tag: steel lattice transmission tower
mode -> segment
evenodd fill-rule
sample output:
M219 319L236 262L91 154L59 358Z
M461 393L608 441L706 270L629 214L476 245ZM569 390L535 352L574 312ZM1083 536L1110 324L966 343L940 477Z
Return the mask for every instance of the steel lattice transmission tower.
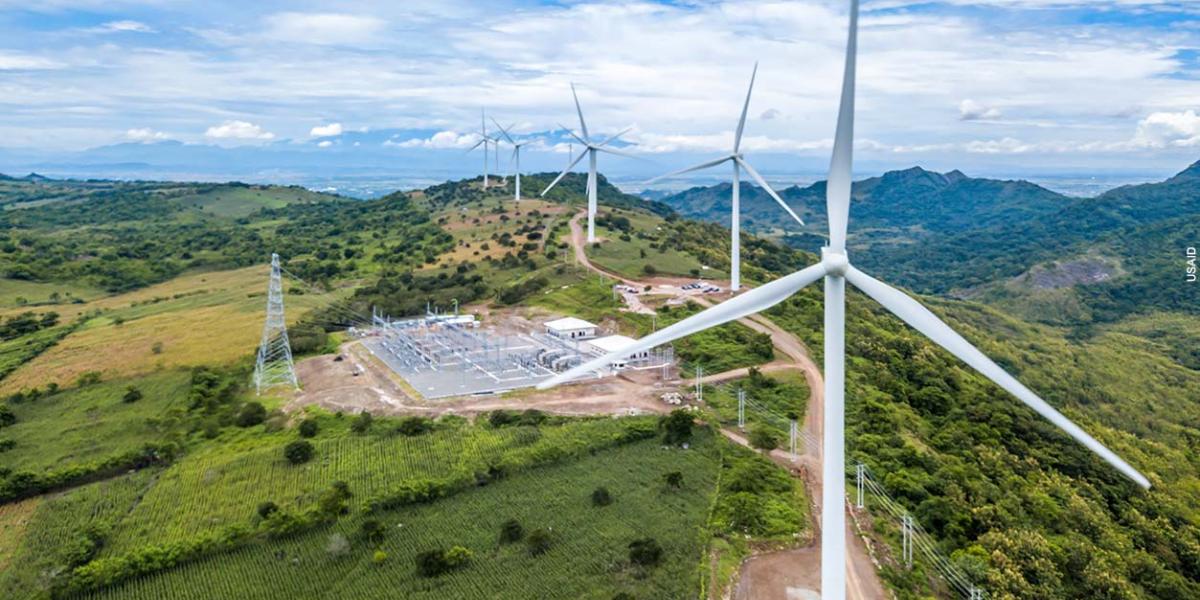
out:
M262 390L278 385L289 385L298 389L298 385L285 321L281 275L281 269L278 255L273 253L269 280L266 317L257 356L254 378L256 393L261 394Z

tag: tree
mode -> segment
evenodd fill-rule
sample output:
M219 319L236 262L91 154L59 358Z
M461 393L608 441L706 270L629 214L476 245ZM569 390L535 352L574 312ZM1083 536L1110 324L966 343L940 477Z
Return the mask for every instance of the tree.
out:
M0 427L9 426L17 422L17 418L14 412L6 405L0 405Z
M692 435L693 421L692 415L688 411L681 409L674 410L660 422L661 428L664 433L663 440L665 444L675 445L684 443L690 441Z
M122 398L123 402L128 403L133 403L143 398L143 393L136 387L131 385L126 388L126 391Z
M388 554L382 550L376 550L373 555L372 559L374 564L379 565L383 564L388 558Z
M649 263L643 265L642 270L644 274L649 276L653 276L657 275L658 271L656 267Z
M254 426L262 423L266 419L267 412L264 406L258 402L249 402L244 404L238 414L236 421L237 426L244 428Z
M432 430L433 424L431 420L427 418L418 416L410 416L402 419L396 427L396 431L402 435L407 436L417 436Z
M317 421L313 419L303 419L298 426L298 432L301 437L306 438L312 438L318 433L319 429Z
M662 559L663 551L661 547L655 539L647 537L635 540L629 544L629 554L630 562L636 565L644 567L650 567L658 565Z
M473 556L472 551L462 546L454 546L447 550L437 549L422 552L416 556L418 574L423 577L435 577L465 566Z
M500 543L513 543L519 541L524 535L524 530L520 523L514 519L510 519L501 526L500 539Z
M303 440L298 440L288 443L284 450L284 455L291 464L301 464L309 461L312 457L314 453L314 448L310 442Z
M350 491L348 484L343 481L334 481L330 488L322 492L318 500L318 506L321 512L330 517L349 513L348 501L353 495Z
M378 520L372 519L368 519L363 521L360 527L360 533L365 540L372 544L377 545L381 544L385 538L386 528Z
M604 487L597 487L592 493L591 498L594 506L606 506L612 503L612 499L608 490Z
M673 471L665 474L664 479L667 485L673 488L678 489L682 487L683 483L683 474L679 471Z
M352 422L351 426L351 430L359 434L365 433L370 429L374 419L369 411L363 411L356 416Z
M259 517L265 520L280 509L273 501L266 501L259 503L256 511Z
M768 426L761 424L756 424L751 429L749 436L749 443L755 448L768 452L778 447L780 440L779 434L773 429Z
M538 556L548 551L553 543L549 532L543 529L535 529L526 537L526 545L529 552L532 556Z

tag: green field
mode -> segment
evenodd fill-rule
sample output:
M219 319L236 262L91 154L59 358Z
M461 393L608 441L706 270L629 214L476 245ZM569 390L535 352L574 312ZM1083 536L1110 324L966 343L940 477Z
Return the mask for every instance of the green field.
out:
M381 515L388 532L380 548L388 557L380 564L372 563L374 549L357 534L363 517L344 518L336 526L277 543L256 545L87 597L92 598L226 598L265 599L316 598L610 598L623 591L637 598L694 598L699 581L697 566L707 547L704 530L720 457L711 434L701 434L689 450L664 450L657 441L645 441L602 452L570 463L530 471L428 505L401 509ZM475 555L464 569L438 578L425 579L416 575L414 557L419 551L453 545L468 547ZM529 531L538 527L551 531L551 550L534 558L520 544L501 546L497 540L502 522L516 518ZM645 536L654 537L666 552L662 563L644 573L629 564L627 544ZM607 487L614 501L610 506L592 507L589 494L598 486ZM351 542L345 554L330 553L330 537L339 533ZM662 476L671 470L684 473L683 489L668 489Z
M632 226L629 233L597 223L596 234L601 241L587 247L588 257L593 263L607 270L632 279L641 279L651 275L645 269L648 264L654 269L654 275L687 277L701 277L707 279L723 279L728 277L728 273L718 265L705 264L693 255L676 248L651 248L652 239L660 235L665 223L663 219L655 215L631 211L612 209L609 213L627 218ZM581 225L586 227L586 222L581 220Z
M223 187L179 197L176 202L185 206L196 207L206 213L221 217L234 218L244 217L264 208L281 208L287 205L320 202L330 200L333 196L295 187L284 188L271 186L250 186L248 187Z
M57 310L56 305L76 299L88 300L101 295L99 291L86 286L73 283L53 282L39 282L0 278L0 309L20 308L42 312L52 310ZM51 296L57 292L58 300L52 300Z

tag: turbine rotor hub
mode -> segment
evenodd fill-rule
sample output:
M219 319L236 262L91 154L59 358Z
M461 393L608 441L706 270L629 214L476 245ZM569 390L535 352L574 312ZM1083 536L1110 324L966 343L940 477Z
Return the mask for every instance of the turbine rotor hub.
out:
M828 247L822 247L822 263L825 267L827 274L834 276L844 276L848 270L850 264L844 251L835 251Z

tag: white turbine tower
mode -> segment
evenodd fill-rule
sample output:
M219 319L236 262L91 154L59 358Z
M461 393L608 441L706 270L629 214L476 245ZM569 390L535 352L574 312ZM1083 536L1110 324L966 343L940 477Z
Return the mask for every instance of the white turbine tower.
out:
M520 184L521 180L520 165L520 153L521 147L527 144L527 141L518 142L514 140L508 132L508 129L512 129L514 125L510 125L507 129L503 127L493 118L493 122L500 131L502 135L513 147L513 152L510 159L510 166L515 165L515 172L514 198L518 203L521 199L521 191Z
M468 149L466 153L470 153L481 145L483 146L483 175L482 188L486 190L489 185L488 172L488 144L492 143L493 139L487 135L484 110L481 110L481 129L480 131L481 139Z
M571 83L572 91L582 132L582 137L564 127L572 137L584 145L584 149L579 156L572 160L566 168L540 193L543 197L577 164L582 160L585 155L589 157L589 165L587 185L588 207L587 212L588 216L587 243L595 242L594 221L597 209L597 152L606 152L611 154L636 158L636 156L605 146L629 131L627 129L609 137L600 143L592 143L574 87Z
M747 161L740 152L740 146L758 65L755 63L742 111L735 133L732 152L717 159L669 173L649 180L647 184L671 177L716 166L728 161L732 164L731 221L731 290L737 292L740 288L740 173L743 169L794 219L801 225L805 224Z
M851 188L855 69L858 0L851 0L849 33L841 99L826 195L830 240L820 262L752 290L648 336L616 353L590 360L538 385L542 390L605 368L615 361L671 341L770 308L823 277L825 285L824 355L825 365L825 389L822 486L823 494L821 522L822 548L821 589L824 600L842 600L845 596L846 547L844 501L845 460L844 445L845 284L846 280L914 328L1013 395L1143 488L1151 486L1147 478L1015 379L913 298L853 267L848 260L845 247Z

